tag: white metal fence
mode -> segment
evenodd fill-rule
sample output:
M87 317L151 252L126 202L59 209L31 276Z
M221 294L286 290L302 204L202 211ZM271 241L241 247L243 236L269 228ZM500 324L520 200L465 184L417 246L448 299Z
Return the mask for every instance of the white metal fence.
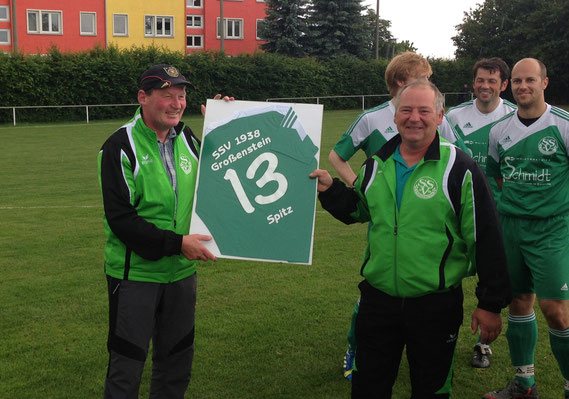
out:
M316 100L316 104L320 104L320 99L327 99L350 98L361 98L361 104L362 110L365 110L365 98L370 97L387 97L387 98L391 97L390 94L380 94L378 95L355 95L333 96L324 96L302 97L298 97L276 98L270 98L266 99L267 102L274 101L278 101L301 100Z
M26 109L47 109L76 108L81 108L85 109L85 113L86 123L90 122L89 114L89 110L93 108L102 107L116 107L133 106L137 106L140 104L97 104L93 105L63 105L41 106L20 106L4 107L0 107L0 109L12 109L12 115L13 125L16 126L17 122L17 115L16 111Z
M365 102L365 98L378 97L384 97L389 98L392 96L389 94L380 94L378 95L355 95L333 96L324 96L302 97L271 98L266 99L267 102L272 101L309 100L316 100L316 104L319 104L321 99L327 99L350 98L361 98L361 105L362 111L366 109ZM446 106L447 100L447 96L456 96L457 99L456 104L469 100L473 99L473 93L451 92L446 93L442 93L444 101L444 106Z
M138 106L138 104L93 104L91 105L62 105L40 106L16 106L0 107L0 110L5 109L12 110L12 121L14 126L17 126L17 110L32 109L47 109L52 108L56 109L65 108L81 108L85 109L85 117L86 123L90 123L90 109L101 107L123 107ZM356 98L361 98L361 105L362 111L366 109L365 102L367 98L385 97L386 99L390 98L390 94L368 94L366 95L323 96L301 97L271 98L266 99L267 102L278 101L290 101L309 100L316 101L316 104L320 104L322 100L331 99ZM457 96L458 99L463 101L457 101L456 104L474 97L471 93L467 93L467 98L461 98L465 93L453 92L443 93L446 106L447 100L447 96Z

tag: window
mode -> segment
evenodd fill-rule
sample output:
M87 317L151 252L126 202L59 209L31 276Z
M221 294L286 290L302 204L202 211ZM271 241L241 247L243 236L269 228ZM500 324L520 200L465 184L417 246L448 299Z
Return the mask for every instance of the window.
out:
M27 10L28 33L35 34L62 34L62 12L60 11Z
M4 21L2 22L8 21L10 20L9 15L9 6L5 5L1 5L3 6L0 6L0 21Z
M265 22L264 19L257 19L256 22L256 39L259 40L264 40L259 36L261 36L260 33L264 23Z
M186 27L189 28L202 28L202 16L196 15L187 15L186 18Z
M190 8L201 8L203 7L202 2L202 0L186 0L186 6Z
M186 44L188 48L203 48L203 36L201 35L187 35L187 37Z
M0 29L0 45L10 45L10 30L8 29Z
M96 13L92 12L80 12L80 35L89 35L93 36L96 35Z
M173 17L159 16L148 16L148 14L145 18L145 36L150 37L173 37Z
M225 34L224 38L231 39L243 39L242 30L243 19L228 19L224 18ZM221 19L217 18L217 37L220 38L220 20Z
M128 15L124 14L114 14L113 17L113 35L116 36L128 36Z

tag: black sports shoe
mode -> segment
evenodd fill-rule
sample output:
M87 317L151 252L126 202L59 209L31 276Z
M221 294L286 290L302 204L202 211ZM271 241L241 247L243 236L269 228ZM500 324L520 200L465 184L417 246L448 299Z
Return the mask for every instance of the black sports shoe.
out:
M493 391L488 393L483 396L483 399L539 399L536 383L535 382L531 388L526 388L517 380L511 380L505 388L498 391Z
M479 368L486 368L490 367L490 357L492 354L490 347L484 347L480 345L475 345L474 347L472 360L471 363L472 367Z

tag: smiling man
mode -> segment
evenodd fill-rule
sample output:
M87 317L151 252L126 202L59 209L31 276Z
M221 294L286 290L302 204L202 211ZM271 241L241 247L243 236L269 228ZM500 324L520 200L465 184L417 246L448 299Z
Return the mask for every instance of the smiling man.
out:
M194 348L194 319L196 296L196 260L217 260L201 243L210 236L188 235L197 171L200 142L180 119L186 107L186 87L193 87L176 68L170 65L160 64L150 68L143 73L137 95L140 106L133 119L112 134L103 145L99 155L99 173L104 205L104 223L107 240L104 255L104 265L107 278L109 305L109 332L107 345L110 357L105 385L104 398L138 398L139 386L150 340L153 341L153 362L150 398L183 398L190 379Z
M546 103L544 95L549 82L545 65L537 59L525 58L516 63L512 71L512 92L518 106L518 110L497 122L490 130L487 170L488 176L496 178L502 189L502 196L498 208L501 218L509 270L512 278L513 301L509 307L507 337L515 378L503 389L487 393L484 399L539 398L534 372L534 355L538 337L537 324L534 306L536 299L549 327L550 346L565 380L565 397L569 398L569 187L569 113Z
M488 138L490 129L493 123L516 109L515 105L501 98L500 94L507 88L510 70L506 63L498 57L478 60L473 67L473 88L476 99L461 104L448 110L447 118L470 151L473 158L485 169L488 153ZM471 365L478 368L486 368L490 366L490 357L492 353L489 345L483 344L479 339L474 347ZM493 178L489 180L495 200L499 201L501 191Z
M371 156L393 137L398 134L398 128L394 121L395 108L394 103L398 92L406 84L416 79L428 79L432 74L432 69L428 60L421 55L411 52L405 52L394 57L388 65L385 71L385 83L393 99L373 108L363 111L342 136L338 142L330 152L329 157L330 163L343 181L352 186L357 176L348 162L355 154L359 150L363 151L367 158ZM343 372L345 378L350 379L356 349L354 325L359 304L357 300L352 316L347 338L348 348L344 356ZM439 134L444 138L462 149L467 150L464 144L452 127L448 120L443 118L439 126Z
M515 105L501 98L500 94L507 89L510 70L505 62L497 57L477 61L473 67L473 87L476 98L449 109L447 113L447 118L471 152L474 159L485 169L487 159L489 130L493 123L516 109ZM496 201L499 199L499 191L495 182L490 181Z
M442 95L432 83L423 79L413 81L401 89L395 100L395 120L399 133L364 163L352 189L323 170L316 170L310 176L318 179L319 198L324 209L344 223L371 222L361 273L364 279L359 285L361 297L355 328L357 349L352 382L352 398L390 398L404 347L408 357L413 398L450 398L455 345L463 315L462 279L467 276L471 261L477 267L479 282L476 292L479 302L472 316L471 328L474 333L479 327L483 342L491 343L501 332L500 312L510 301L510 286L496 210L487 181L479 165L463 151L440 137L436 129L444 115Z

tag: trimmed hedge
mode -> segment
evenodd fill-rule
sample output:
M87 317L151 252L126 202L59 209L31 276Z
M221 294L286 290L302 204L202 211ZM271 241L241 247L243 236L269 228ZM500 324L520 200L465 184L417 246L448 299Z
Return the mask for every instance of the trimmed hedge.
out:
M108 49L96 48L85 52L63 53L54 48L45 56L13 54L0 54L0 85L5 93L0 100L0 106L115 104L136 103L139 77L146 68L157 63L168 63L177 66L184 75L199 88L196 92L189 93L187 112L199 113L200 105L217 93L233 96L237 99L263 101L268 98L374 94L388 94L384 81L384 72L389 60L365 61L354 58L339 58L321 62L311 58L297 59L279 55L261 52L230 57L218 52L202 52L190 56L154 47L137 47L121 50L112 47ZM470 66L463 62L431 60L434 71L435 81L442 91L457 91L466 82L471 82ZM42 121L84 119L84 110L56 109L35 109L30 111L19 110L17 115L25 115L24 120ZM327 109L352 108L361 108L361 98L322 100ZM132 108L95 108L96 118L126 117L132 115ZM10 123L11 112L0 112L0 123ZM372 106L368 102L384 102L385 98L366 100L366 107Z

